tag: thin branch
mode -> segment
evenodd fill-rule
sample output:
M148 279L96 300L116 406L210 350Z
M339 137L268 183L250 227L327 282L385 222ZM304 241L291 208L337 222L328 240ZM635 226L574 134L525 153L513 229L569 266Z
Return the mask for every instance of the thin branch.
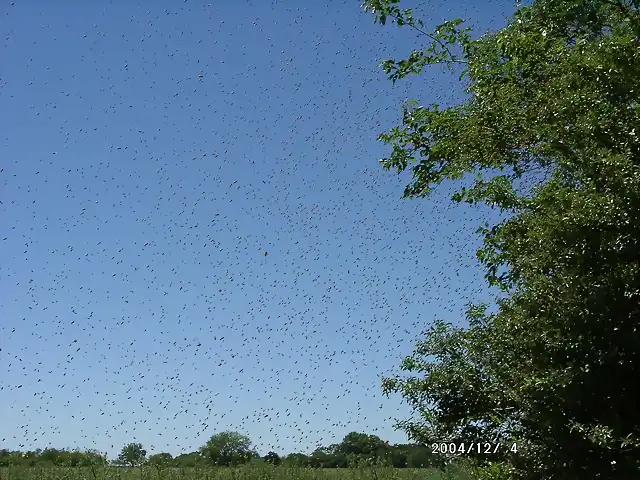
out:
M455 63L468 64L468 61L461 60L455 59L453 55L446 45L440 39L433 35L416 26L413 20L409 22L403 22L420 33L437 42L448 54L451 59L450 62ZM392 18L398 21L398 16L392 13L388 13L387 15Z

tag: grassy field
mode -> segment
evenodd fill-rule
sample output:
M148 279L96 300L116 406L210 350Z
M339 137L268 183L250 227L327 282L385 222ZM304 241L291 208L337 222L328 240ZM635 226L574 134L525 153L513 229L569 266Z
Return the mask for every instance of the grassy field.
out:
M362 480L366 479L381 480L472 480L474 477L458 469L454 469L444 472L426 469L362 468L340 469L321 469L291 468L263 466L252 467L187 469L146 467L133 469L113 468L72 468L12 467L0 468L0 480L197 480L341 480Z

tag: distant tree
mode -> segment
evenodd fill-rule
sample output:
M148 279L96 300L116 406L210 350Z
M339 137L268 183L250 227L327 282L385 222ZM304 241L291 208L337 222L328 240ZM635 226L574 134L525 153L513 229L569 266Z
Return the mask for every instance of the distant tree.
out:
M335 450L340 453L347 455L360 455L375 456L387 447L387 443L382 440L377 436L364 433L352 432L345 436L341 443L336 446Z
M28 458L26 456L24 452L12 451L7 449L3 449L0 453L0 467L16 466L20 466L27 465Z
M408 468L408 463L407 459L408 455L408 451L400 445L393 445L389 450L385 458L388 460L389 465L395 468Z
M407 458L407 468L443 468L447 462L444 455L433 453L431 448L427 446L418 444L411 444L406 446Z
M309 457L305 454L301 453L291 453L284 457L282 462L284 466L291 467L306 467L310 465L310 461Z
M76 450L77 451L65 452L66 466L75 467L86 466L90 463L86 461L85 456L81 452Z
M336 464L335 453L335 446L322 446L317 448L316 448L308 458L308 465L315 468L337 468Z
M173 456L169 453L158 453L150 456L147 460L147 465L158 466L163 466L167 467L173 464Z
M142 444L140 443L131 443L123 447L115 462L118 465L122 465L126 466L133 467L141 465L145 462L147 453Z
M54 448L45 448L39 456L38 463L42 464L46 464L52 466L66 466L65 463L66 458L69 452L63 450L59 450Z
M94 450L81 451L77 450L70 451L65 449L60 449L49 447L43 450L39 450L24 452L6 450L0 450L0 467L13 466L39 466L48 467L52 466L65 467L79 467L95 465L103 466L108 464L107 456Z
M173 460L173 464L177 467L184 468L191 468L200 466L204 466L207 462L207 459L199 452L190 452L192 453L187 453L176 456Z
M22 460L21 465L28 466L36 466L42 449L37 449L34 451L29 451L21 453Z
M283 462L282 461L280 457L276 452L270 451L262 458L266 461L264 462L274 465L279 465Z
M0 467L6 467L10 465L11 465L11 461L13 452L7 449L1 449L0 452Z
M94 449L90 449L83 452L84 463L83 466L88 466L92 465L97 466L104 466L108 465L108 459L106 454L98 451Z
M240 433L231 431L225 431L214 435L209 439L205 445L200 448L201 455L211 464L223 466L232 466L246 463L256 455L252 448L252 443L249 437Z

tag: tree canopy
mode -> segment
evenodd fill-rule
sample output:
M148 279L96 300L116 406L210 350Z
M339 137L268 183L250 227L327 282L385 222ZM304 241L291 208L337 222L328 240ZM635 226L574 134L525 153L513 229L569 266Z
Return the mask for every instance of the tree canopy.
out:
M140 443L129 443L123 447L115 462L118 465L120 465L132 467L141 465L146 462L146 457L147 453L142 444Z
M237 432L229 431L225 431L213 435L200 450L201 455L210 462L217 465L230 466L245 463L253 457L259 456L253 451L250 438Z
M480 229L485 246L476 254L486 268L488 282L500 289L496 313L488 315L486 305L470 305L467 316L469 327L457 327L440 319L417 344L414 354L404 361L401 369L410 374L384 379L385 392L398 392L416 409L417 419L399 423L412 439L427 443L439 438L470 442L499 441L518 449L502 448L490 458L507 475L528 478L634 478L640 470L640 412L631 382L638 377L640 302L640 106L640 14L638 2L621 0L538 0L518 9L506 28L474 38L461 20L448 21L429 34L410 9L401 9L397 0L372 0L363 4L383 24L392 19L396 25L421 32L429 47L412 52L406 60L387 60L381 65L393 82L423 71L429 64L444 63L453 69L460 68L468 100L448 109L411 102L402 107L402 123L378 137L392 148L389 156L380 161L385 169L412 174L404 197L425 197L442 182L476 174L475 180L459 189L452 198L455 202L485 203L506 212L507 220Z

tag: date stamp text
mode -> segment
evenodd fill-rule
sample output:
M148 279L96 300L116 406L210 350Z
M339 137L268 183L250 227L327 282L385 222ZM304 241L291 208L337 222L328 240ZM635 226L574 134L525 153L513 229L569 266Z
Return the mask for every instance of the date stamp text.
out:
M491 442L472 442L468 443L462 442L457 443L453 442L438 442L430 444L432 454L449 455L461 455L484 454L490 455L498 453L505 450L516 453L517 451L517 443L506 444Z

